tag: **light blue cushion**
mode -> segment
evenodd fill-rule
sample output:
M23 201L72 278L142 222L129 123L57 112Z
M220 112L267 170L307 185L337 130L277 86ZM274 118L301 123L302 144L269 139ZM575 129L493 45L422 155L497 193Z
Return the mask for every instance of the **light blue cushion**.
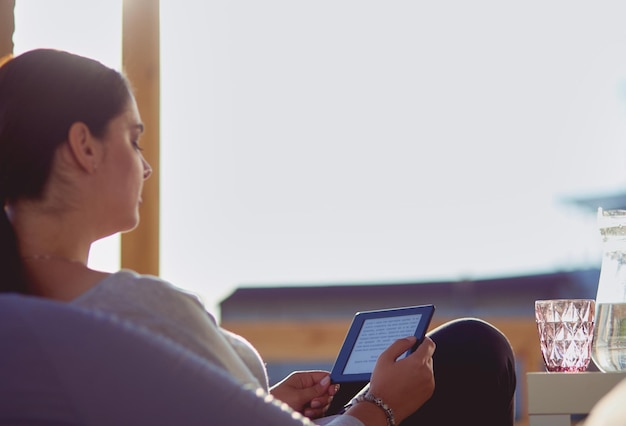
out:
M105 425L303 425L292 414L234 382L226 373L167 340L161 339L110 316L89 311L62 303L29 296L0 295L0 424L23 425L57 424Z

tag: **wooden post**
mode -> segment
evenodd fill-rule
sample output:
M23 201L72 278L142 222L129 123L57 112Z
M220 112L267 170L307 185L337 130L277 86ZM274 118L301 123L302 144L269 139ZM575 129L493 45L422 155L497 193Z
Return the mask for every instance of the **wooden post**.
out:
M159 0L123 0L122 68L133 86L137 104L145 126L145 132L141 139L145 157L153 169L152 175L145 183L143 193L143 203L140 209L141 219L140 225L134 231L121 235L121 266L141 273L159 275L159 180L160 110L160 73Z
M0 0L0 65L13 54L14 45L13 42L13 35L15 28L14 12L15 4L15 0Z

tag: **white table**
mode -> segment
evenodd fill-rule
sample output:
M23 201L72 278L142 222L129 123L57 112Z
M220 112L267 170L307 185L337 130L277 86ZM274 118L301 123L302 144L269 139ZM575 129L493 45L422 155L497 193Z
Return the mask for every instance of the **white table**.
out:
M588 414L597 401L601 398L619 382L626 377L626 372L614 373L586 372L580 373L547 373L539 372L535 373L527 373L528 409L529 426L571 426L571 414Z

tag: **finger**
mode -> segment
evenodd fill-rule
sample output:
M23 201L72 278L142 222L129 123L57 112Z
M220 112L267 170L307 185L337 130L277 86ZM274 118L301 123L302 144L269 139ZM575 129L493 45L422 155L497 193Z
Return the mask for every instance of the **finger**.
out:
M325 410L326 409L319 409L305 408L303 415L311 419L316 419L321 417L324 416Z
M307 394L312 404L314 403L318 406L312 405L312 409L313 408L322 407L328 403L328 398L335 393L331 393L334 387L331 383L330 376L326 375L314 386L310 388L311 392Z
M424 357L432 357L433 354L436 348L434 341L428 337L425 337L423 341L418 347L414 353L418 354L415 356Z
M318 393L319 394L327 393L329 388L331 384L330 376L329 375L325 375L319 382L319 383L315 386Z
M330 376L326 375L317 383L312 386L301 389L298 391L300 401L305 404L318 398L327 398L330 385Z
M315 398L310 401L309 407L314 409L321 408L322 408L329 405L333 398L327 395L321 397Z
M309 387L318 384L327 377L331 374L327 371L319 370L306 371L301 377L302 382L304 387Z
M316 398L312 400L309 406L304 408L303 413L308 418L313 419L323 417L328 409L333 398L331 397L325 397L320 398Z
M323 370L312 370L305 372L308 373L316 382L319 381L326 376L327 376L331 373L330 372Z
M415 336L410 336L405 338L399 339L393 343L384 351L383 351L379 357L379 361L387 362L391 362L395 361L398 357L404 353L414 345L417 340Z

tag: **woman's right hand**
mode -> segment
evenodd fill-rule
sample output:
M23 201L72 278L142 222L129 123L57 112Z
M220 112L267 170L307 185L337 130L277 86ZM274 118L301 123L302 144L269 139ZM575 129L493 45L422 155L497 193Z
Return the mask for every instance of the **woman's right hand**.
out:
M435 348L435 343L427 336L414 352L401 360L396 361L398 357L407 351L415 342L415 337L411 337L397 340L379 356L370 381L369 393L380 399L392 409L397 424L421 407L433 395L435 384L433 370L433 362L432 358ZM362 402L353 406L347 413L361 419L367 425L371 423L363 420L359 414L363 408L358 407L367 404L384 414L382 410L370 403ZM371 412L372 407L368 407L367 411Z

